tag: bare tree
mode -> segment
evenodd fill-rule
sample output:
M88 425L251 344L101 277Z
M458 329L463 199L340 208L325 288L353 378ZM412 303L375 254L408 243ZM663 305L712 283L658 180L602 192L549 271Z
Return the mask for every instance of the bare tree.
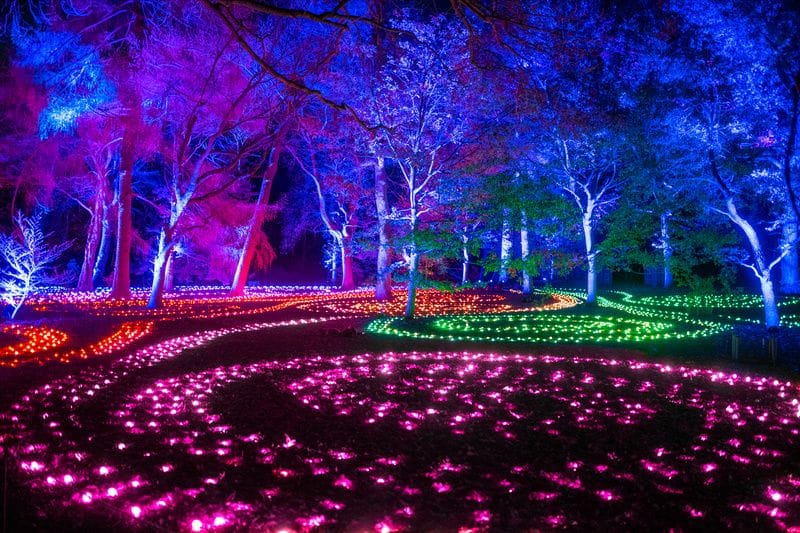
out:
M14 318L30 294L48 280L54 262L72 245L71 241L52 246L47 244L51 234L44 234L41 227L42 221L41 213L28 218L19 211L14 219L15 231L10 234L0 234L0 255L5 263L0 280L0 297L13 308L11 318Z

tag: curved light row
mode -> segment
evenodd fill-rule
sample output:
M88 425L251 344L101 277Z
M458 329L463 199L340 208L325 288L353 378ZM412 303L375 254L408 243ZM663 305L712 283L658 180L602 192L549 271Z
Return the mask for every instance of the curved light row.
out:
M62 351L56 349L66 343L69 337L65 332L46 327L22 325L16 325L3 328L3 332L10 331L24 338L23 342L0 349L0 366L15 367L22 364L31 363L43 364L55 361L66 363L76 359L86 359L90 357L107 355L121 350L150 333L154 326L154 322L150 321L142 322L127 322L119 325L117 329L107 336L88 346Z
M421 289L417 295L415 311L416 316L428 316L479 313L488 314L533 311L549 311L568 308L577 305L578 299L568 295L555 294L550 297L552 301L537 307L518 308L507 302L506 298L500 295L471 292L467 291L447 292L434 289ZM351 313L365 316L378 314L394 316L403 315L405 307L405 290L397 290L391 302L377 302L372 292L346 293L324 295L311 301L298 304L297 308L318 313Z
M18 442L11 447L27 486L62 505L67 514L99 512L127 528L203 531L241 530L261 524L268 530L305 531L321 528L345 529L367 496L379 496L358 529L387 532L425 528L414 520L431 508L446 509L455 502L452 525L464 528L503 528L493 511L507 508L518 496L536 505L526 516L535 530L565 527L578 518L586 528L601 515L626 516L632 526L651 523L652 499L664 495L678 525L688 529L757 522L784 530L800 521L800 484L795 473L786 469L800 440L800 391L797 384L776 379L641 361L568 357L465 353L398 353L308 357L226 366L142 379L138 371L237 329L227 329L164 341L113 364L110 369L91 369L32 390L11 412ZM227 424L215 401L228 385L266 379L294 405L285 416L302 417L317 411L345 426L338 439L322 431L309 440L268 427L243 430ZM598 434L622 436L650 430L655 419L662 430L643 439L647 443L624 454L601 440L591 447L583 445ZM414 456L395 450L397 441L423 444L433 430L448 450L428 446ZM720 484L729 491L708 502L692 497L699 491L718 490ZM520 443L542 438L552 445L533 454ZM486 448L470 450L462 444L469 435L479 435ZM108 419L97 420L95 404L105 407ZM297 325L286 322L263 324L252 329ZM753 480L744 487L734 481L744 477ZM659 415L684 411L681 419ZM682 423L687 416L694 422L689 431ZM241 488L240 477L256 484Z
M561 344L598 343L634 343L650 341L702 338L726 331L731 326L711 322L681 323L661 321L648 321L626 317L536 314L504 314L491 317L476 315L435 319L429 323L409 324L402 320L392 318L376 319L367 326L366 331L377 334L420 339L478 342L516 342Z

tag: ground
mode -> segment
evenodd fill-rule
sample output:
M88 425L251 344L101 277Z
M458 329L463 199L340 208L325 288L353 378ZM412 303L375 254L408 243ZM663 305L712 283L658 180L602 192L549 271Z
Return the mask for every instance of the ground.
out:
M785 328L777 338L776 365L771 361L770 338L756 326L757 310L745 296L724 300L654 299L623 293L607 293L598 308L586 308L575 293L542 294L530 302L519 294L472 291L452 293L423 292L418 321L393 319L402 302L378 307L367 292L348 293L281 288L251 291L245 299L229 300L217 291L196 289L170 297L163 311L145 311L137 299L132 305L56 294L32 302L23 329L6 329L0 395L8 489L7 530L299 531L498 530L571 528L783 530L800 526L800 476L795 452L800 438L800 411L793 328ZM786 300L784 311L791 326L794 301ZM738 359L732 360L734 332L739 341Z

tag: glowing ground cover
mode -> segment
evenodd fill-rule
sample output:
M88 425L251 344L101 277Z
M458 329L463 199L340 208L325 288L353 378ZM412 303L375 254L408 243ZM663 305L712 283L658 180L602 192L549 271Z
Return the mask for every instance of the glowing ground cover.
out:
M554 294L549 302L537 307L520 308L509 303L506 297L502 295L470 291L447 292L434 289L423 289L418 291L415 311L415 315L420 317L431 316L475 313L488 314L522 311L549 311L573 307L579 303L578 298L565 294ZM376 302L373 291L355 291L320 296L311 301L297 304L298 308L318 313L352 313L358 315L380 315L398 316L404 314L406 294L404 290L395 290L394 299L390 302Z
M133 342L142 338L151 332L154 325L153 321L123 322L113 332L88 346L66 350L55 349L64 345L70 337L67 333L47 327L27 325L6 326L2 329L4 333L8 331L26 340L0 349L0 366L16 367L22 364L31 363L43 364L54 361L67 363L73 360L105 355L119 351L127 347Z
M543 343L561 344L566 343L639 343L651 341L678 340L707 337L728 330L730 326L719 322L663 319L643 320L639 318L601 315L553 314L547 313L517 313L488 316L474 315L445 317L414 323L392 318L376 319L365 327L368 333L410 338L452 341Z
M147 371L185 350L237 331L296 326L297 320L206 332L159 343L118 361L110 369L85 371L34 389L13 407L12 450L25 483L49 503L47 512L76 521L96 517L134 527L205 531L249 528L304 531L325 527L382 531L417 530L448 523L455 529L585 527L613 524L623 527L692 527L783 528L800 525L800 476L792 466L800 435L800 393L796 384L775 379L639 361L542 356L454 353L421 353L295 358L174 373Z

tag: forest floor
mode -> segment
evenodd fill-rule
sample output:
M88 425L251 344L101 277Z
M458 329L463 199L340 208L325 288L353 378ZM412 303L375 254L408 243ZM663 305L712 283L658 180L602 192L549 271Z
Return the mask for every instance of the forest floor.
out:
M368 325L387 308L375 309L366 297L271 295L233 305L176 298L159 317L136 306L110 316L79 304L43 305L23 319L26 324L69 332L68 341L27 357L35 363L0 366L0 411L5 465L5 531L246 530L424 531L617 528L781 530L800 526L800 465L795 453L800 440L797 328L784 328L777 336L776 362L769 355L769 338L757 325L739 321L737 327L694 339L614 341L611 336L557 343L519 341L515 312L553 303L552 297L527 304L516 294L471 291L452 295L429 293L422 300L422 320L390 323L399 335L370 333ZM566 330L609 327L618 335L649 334L647 328L669 313L659 312L644 325L607 319L630 316L617 309L580 306L529 312L565 317ZM147 324L141 337L118 335L119 349L110 355L73 355L132 323ZM454 324L473 340L450 340L436 316L449 310L479 318ZM699 310L674 331L698 331L726 312ZM4 330L0 348L25 341L22 331ZM738 360L732 360L732 342L739 342ZM499 317L480 321L486 308ZM614 302L633 302L615 294Z

